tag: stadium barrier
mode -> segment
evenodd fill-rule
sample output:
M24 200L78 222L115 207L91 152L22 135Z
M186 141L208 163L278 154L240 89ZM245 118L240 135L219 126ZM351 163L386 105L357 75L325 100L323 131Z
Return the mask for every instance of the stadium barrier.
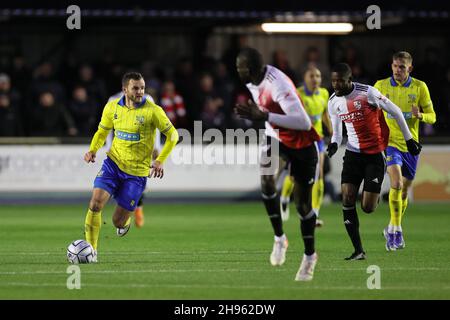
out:
M221 192L233 192L238 194L255 193L259 192L259 171L257 161L259 151L257 145L241 145L224 145L223 149L209 148L199 146L179 145L165 164L165 175L163 180L155 179L148 180L147 188L156 192L202 193ZM83 160L83 156L87 149L87 145L0 145L0 192L4 195L8 193L20 193L89 192L92 187L93 180L100 169L103 161L106 156L104 148L98 152L98 156L95 163L87 165ZM431 201L450 201L450 146L430 146L426 145L423 149L416 178L413 189L413 196L415 200ZM331 169L327 177L339 191L340 177L344 150L342 146L331 160ZM247 154L245 159L236 159L230 162L223 156L232 152L236 155ZM387 175L382 190L383 194L389 190L389 180ZM210 157L205 157L206 152ZM216 157L211 158L215 153Z

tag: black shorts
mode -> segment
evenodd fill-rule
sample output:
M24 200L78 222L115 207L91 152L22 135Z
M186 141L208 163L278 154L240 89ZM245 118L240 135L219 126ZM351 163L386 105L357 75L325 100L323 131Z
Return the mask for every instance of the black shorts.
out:
M279 147L280 157L290 165L290 175L293 176L295 181L300 184L305 185L312 185L315 181L317 177L318 155L317 146L313 144L305 148L297 149L290 148L281 143L280 142Z
M364 185L363 190L369 192L380 193L382 184L386 170L386 162L384 153L370 154L366 154L358 153L346 150L343 160L343 168L341 178L341 184L348 183L355 185L358 189L364 179Z

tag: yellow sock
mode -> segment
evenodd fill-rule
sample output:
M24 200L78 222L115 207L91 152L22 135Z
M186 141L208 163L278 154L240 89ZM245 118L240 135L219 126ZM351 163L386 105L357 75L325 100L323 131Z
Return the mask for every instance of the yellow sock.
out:
M94 250L97 250L98 239L100 231L101 225L101 211L99 212L93 212L93 211L89 209L86 216L85 223L85 233L86 241L90 243L93 246Z
M312 191L312 205L313 209L315 209L317 213L319 212L322 202L324 194L324 184L323 179L319 179L314 183Z
M390 188L389 195L389 204L391 216L390 225L394 226L395 227L399 227L401 224L402 201L401 197L402 191L398 189L396 189Z
M406 198L402 200L402 210L401 217L403 220L403 217L405 213L406 209L408 205L408 198Z
M281 197L288 198L290 198L294 188L294 184L293 180L291 176L287 175L284 180L281 193Z

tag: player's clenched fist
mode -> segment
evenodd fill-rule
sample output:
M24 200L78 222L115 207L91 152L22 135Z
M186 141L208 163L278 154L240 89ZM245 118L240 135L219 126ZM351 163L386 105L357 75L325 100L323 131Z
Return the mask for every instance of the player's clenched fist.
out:
M330 143L327 148L327 153L329 158L330 158L337 152L338 148L338 144L334 142L335 143Z
M96 155L94 152L88 151L90 152L87 152L84 156L84 160L88 163L93 162L94 164Z

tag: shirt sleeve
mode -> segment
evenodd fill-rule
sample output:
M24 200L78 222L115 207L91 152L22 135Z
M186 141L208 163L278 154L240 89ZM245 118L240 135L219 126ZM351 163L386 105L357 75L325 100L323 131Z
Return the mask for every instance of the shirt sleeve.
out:
M331 138L331 143L337 143L339 146L342 142L342 121L339 117L339 116L334 112L333 105L330 100L328 103L328 112L331 120L333 132L333 134Z
M104 108L99 126L100 127L105 130L109 130L113 129L113 114L112 105L111 103L107 103Z
M429 124L434 124L436 121L436 114L434 110L429 91L427 85L423 82L422 81L420 88L419 94L420 94L419 102L419 106L420 106L423 112L422 113L422 117L421 121L422 121Z
M374 106L383 110L392 116L396 121L406 141L411 139L412 135L405 120L400 108L391 101L386 97L381 94L376 88L369 86L368 93L368 101L371 106Z
M273 101L278 103L285 114L269 113L268 121L278 126L289 129L299 130L303 130L307 131L311 129L311 121L304 108L299 97L298 96L294 86L286 85L279 83L273 85L272 97Z
M179 136L177 131L174 127L161 107L155 105L155 110L153 115L153 119L156 127L160 132L166 136L166 140L160 154L159 155L156 160L162 163L164 163L171 152L176 145L178 141Z
M89 151L96 153L105 143L107 138L108 134L113 127L113 118L112 105L109 103L107 103L103 111L101 120L97 131L94 135L90 145Z

